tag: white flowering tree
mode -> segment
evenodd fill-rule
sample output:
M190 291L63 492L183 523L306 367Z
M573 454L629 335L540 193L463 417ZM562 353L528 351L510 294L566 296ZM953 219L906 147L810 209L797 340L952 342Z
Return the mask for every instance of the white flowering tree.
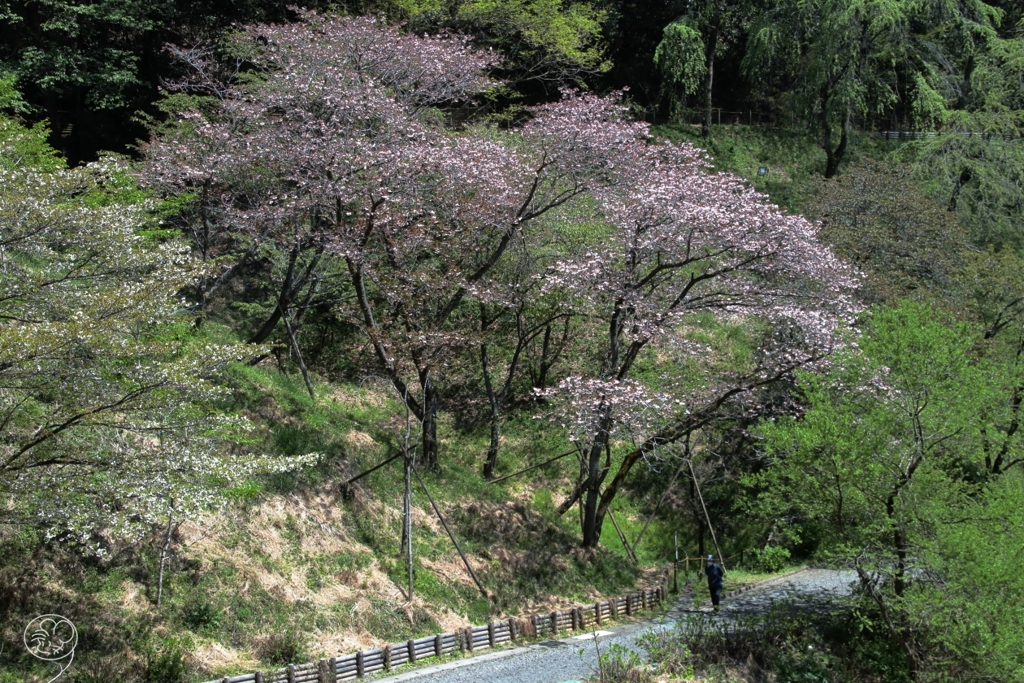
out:
M624 121L613 102L582 97L548 107L573 113L551 118L565 122L551 131L560 138L580 138L613 159L592 185L592 193L609 234L601 242L555 264L546 276L546 289L562 291L574 300L576 309L604 329L600 362L590 375L566 378L555 392L566 400L561 415L581 451L581 472L574 489L561 508L563 512L583 497L583 546L597 545L604 515L633 464L657 446L682 437L725 402L827 352L836 320L853 309L848 295L856 283L855 273L816 238L816 227L802 217L787 215L731 174L711 172L703 153L690 145L652 144L645 126ZM710 314L733 321L755 318L791 330L786 340L770 335L753 368L741 376L719 377L696 389L665 376L663 386L651 387L632 380L631 374L644 349L656 343L699 355L707 350L687 338L687 318L696 314ZM612 436L623 431L639 446L615 467L609 446ZM615 470L611 485L602 488L605 478Z
M24 150L40 142L14 122L4 120L0 148L0 380L0 521L40 524L53 536L102 552L105 538L134 538L169 519L181 519L217 503L225 486L260 471L287 469L310 461L310 456L288 460L242 454L235 449L251 428L246 420L220 412L215 405L225 392L216 379L228 362L254 354L255 346L207 344L189 327L180 291L194 284L202 269L187 247L172 239L159 240L145 235L153 226L147 203L117 201L118 191L134 190L128 175L112 161L77 169L27 167Z

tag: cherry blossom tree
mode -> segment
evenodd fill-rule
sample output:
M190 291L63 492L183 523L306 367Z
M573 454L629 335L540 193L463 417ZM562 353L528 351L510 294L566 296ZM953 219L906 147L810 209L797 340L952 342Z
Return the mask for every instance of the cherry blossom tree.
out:
M581 475L561 511L583 499L583 546L597 545L605 512L632 465L656 446L679 438L703 419L693 419L810 360L819 358L829 349L836 320L854 310L849 296L857 275L818 241L815 226L801 217L786 215L734 175L712 172L703 153L690 145L653 144L643 126L615 119L609 102L583 98L551 105L550 110L577 110L575 115L553 119L573 122L571 131L552 126L549 134L561 137L574 133L612 151L603 177L591 187L599 215L608 225L605 239L556 264L546 276L546 289L563 291L574 299L577 310L605 327L602 360L591 376L566 378L553 393L565 399L561 417L581 451ZM741 377L719 378L696 391L667 376L656 389L632 380L630 376L645 349L655 343L697 355L706 351L687 339L687 324L696 314L710 314L726 320L760 319L790 331L785 339L771 334L755 365ZM611 486L600 488L613 467L611 439L623 431L642 445L620 462Z
M435 371L469 340L450 320L463 303L496 296L491 273L513 243L532 222L583 192L596 161L593 151L575 153L573 141L529 134L543 125L511 136L476 128L457 136L447 129L438 106L464 103L491 84L481 72L494 58L468 49L462 38L409 36L369 19L326 18L307 13L303 24L246 27L233 50L258 66L262 77L221 81L207 53L180 53L196 66L197 77L179 86L216 94L217 106L212 117L196 108L185 111L180 133L162 138L146 149L152 165L144 177L166 190L199 192L211 183L227 196L223 218L255 242L272 242L301 260L303 252L313 252L301 277L283 279L275 311L262 328L272 328L286 314L322 259L339 259L353 295L342 311L364 331L377 362L423 426L423 461L437 463Z

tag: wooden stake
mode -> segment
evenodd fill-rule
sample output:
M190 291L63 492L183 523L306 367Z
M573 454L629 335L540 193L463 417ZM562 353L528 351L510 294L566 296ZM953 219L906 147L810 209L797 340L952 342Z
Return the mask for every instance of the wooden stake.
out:
M524 469L514 473L490 481L489 484L495 484L520 475L530 471L544 466L567 456L579 452L575 450L570 451L554 457L541 463Z
M702 506L709 529L711 533L722 569L725 570L724 558L718 545L716 536L712 526L710 520L695 473L692 463L692 457L687 459L696 490Z
M608 509L608 514L624 547L627 553L628 558L635 564L638 564L637 559L632 550L624 534L618 524L610 507Z
M490 597L480 581L455 537L451 531L439 509L422 479L416 470L412 470L428 498L433 509L463 561L474 582L485 598L490 599Z

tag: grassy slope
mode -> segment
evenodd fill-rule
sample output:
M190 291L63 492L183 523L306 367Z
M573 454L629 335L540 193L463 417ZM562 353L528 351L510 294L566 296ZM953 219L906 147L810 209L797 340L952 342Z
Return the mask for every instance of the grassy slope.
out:
M0 571L5 579L3 636L12 645L20 642L19 626L37 613L60 612L79 624L82 634L73 680L81 683L195 680L336 654L488 620L493 615L548 610L553 605L627 592L642 574L618 551L600 550L596 559L579 551L572 515L560 519L553 511L560 491L567 489L557 465L496 487L483 482L479 472L487 434L458 431L448 420L441 423L443 465L439 473L424 473L424 480L493 599L485 600L470 579L420 488L414 488L415 601L404 598L405 568L400 555L402 476L398 461L361 480L346 497L338 484L393 452L405 430L404 410L385 387L318 384L316 403L310 399L300 379L269 368L240 367L235 372L238 406L263 427L261 448L287 453L321 452L325 462L310 470L248 482L232 491L232 501L221 512L183 524L176 535L175 551L167 565L162 608L155 607L159 538L146 547L125 550L106 563L84 560L44 545L29 532L0 536ZM522 413L506 425L505 471L563 452L566 445L542 433L543 425ZM47 670L10 645L0 652L0 683L48 678Z

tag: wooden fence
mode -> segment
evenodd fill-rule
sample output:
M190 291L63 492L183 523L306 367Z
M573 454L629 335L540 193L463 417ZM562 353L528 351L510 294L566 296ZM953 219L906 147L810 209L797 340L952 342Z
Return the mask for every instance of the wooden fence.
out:
M620 616L629 616L663 603L667 596L667 581L663 579L658 587L639 591L605 601L523 618L513 618L438 634L305 664L292 665L269 672L259 671L216 679L206 683L338 683L433 658L439 659L447 654L473 652L526 638L546 636L556 637L561 633L595 628Z
M1018 141L1024 139L1024 136L1014 134L990 132L952 131L945 133L941 133L933 131L881 131L877 134L885 140L906 140L933 139L943 135L953 134L965 137L979 138L991 141Z

